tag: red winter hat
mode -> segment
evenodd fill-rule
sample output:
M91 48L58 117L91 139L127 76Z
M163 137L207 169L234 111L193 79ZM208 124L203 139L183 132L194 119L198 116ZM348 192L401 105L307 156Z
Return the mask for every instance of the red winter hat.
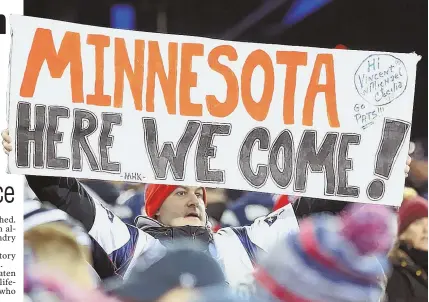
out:
M145 211L148 217L153 218L165 200L178 186L176 185L151 184L150 184L147 184L145 191ZM206 191L203 187L203 199L205 204L207 204Z
M398 234L400 234L406 230L410 224L417 220L421 218L428 217L428 201L420 196L415 196L415 197L407 199L403 201L398 213L398 228L399 226Z

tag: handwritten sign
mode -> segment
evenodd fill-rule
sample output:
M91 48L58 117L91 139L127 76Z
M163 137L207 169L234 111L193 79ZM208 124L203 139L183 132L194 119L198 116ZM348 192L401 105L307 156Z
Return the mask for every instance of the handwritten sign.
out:
M402 95L405 91L407 86L408 78L406 67L400 59L388 54L382 55L371 55L361 63L355 75L355 82L356 88L360 95L369 103L376 106L382 106L390 103Z
M276 194L302 195L342 200L398 205L401 201L412 114L416 68L419 57L415 54L397 54L324 49L234 42L194 37L116 30L21 16L11 16L12 40L9 95L9 128L15 147L9 158L10 173L79 177L109 180L196 185L268 192Z

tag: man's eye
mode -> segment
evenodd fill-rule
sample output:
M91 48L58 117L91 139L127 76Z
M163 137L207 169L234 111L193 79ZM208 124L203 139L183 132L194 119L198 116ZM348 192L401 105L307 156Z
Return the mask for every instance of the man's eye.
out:
M187 193L183 191L179 191L175 194L178 196L183 196Z
M203 196L203 194L201 193L197 192L194 194L198 197L196 198L202 198Z

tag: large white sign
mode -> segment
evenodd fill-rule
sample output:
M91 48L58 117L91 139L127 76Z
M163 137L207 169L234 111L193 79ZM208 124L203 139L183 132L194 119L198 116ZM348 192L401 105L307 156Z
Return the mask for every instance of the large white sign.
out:
M95 27L21 16L12 16L12 40L9 95L9 128L15 147L9 158L10 173L45 175L156 183L169 183L261 191L280 194L301 195L341 200L399 205L402 198L412 113L416 70L419 55L299 47L233 42L195 37L137 32Z

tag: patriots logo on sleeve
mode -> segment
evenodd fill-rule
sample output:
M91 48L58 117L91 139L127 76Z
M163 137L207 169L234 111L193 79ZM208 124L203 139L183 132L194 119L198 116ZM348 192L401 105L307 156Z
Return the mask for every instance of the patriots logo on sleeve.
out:
M269 226L270 226L275 223L275 222L278 218L278 216L282 214L284 210L279 211L278 213L274 213L266 217L264 220L268 225Z
M277 214L276 216L268 217L263 220L270 226L277 220Z

